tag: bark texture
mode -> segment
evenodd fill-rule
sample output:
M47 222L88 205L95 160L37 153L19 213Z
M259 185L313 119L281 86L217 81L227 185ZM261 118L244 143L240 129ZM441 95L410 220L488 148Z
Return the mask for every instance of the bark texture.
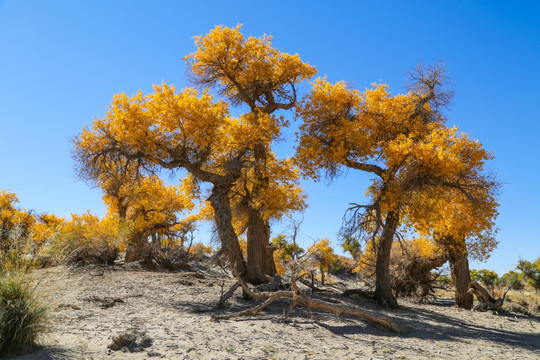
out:
M246 266L234 228L232 224L232 213L228 196L229 189L214 185L211 196L208 199L214 211L214 218L218 233L224 250L228 258L231 268L236 269L241 276L245 276L247 272Z
M392 291L390 277L390 265L391 251L394 237L399 221L399 213L391 211L387 215L384 228L380 238L377 250L376 271L376 286L374 296L376 301L384 307L397 308L399 307L398 303Z
M473 295L468 292L468 287L471 282L469 269L468 254L466 250L459 251L449 251L449 260L452 280L453 280L455 288L455 302L458 307L466 309L471 309L473 304Z
M269 242L270 232L270 228L268 224L262 217L260 211L251 208L248 210L247 249L247 280L251 283L255 284L268 282L277 273L273 257L273 250Z
M486 289L476 282L470 282L468 287L469 287L468 293L475 295L479 302L472 310L478 311L482 311L493 310L497 311L501 309L507 294L508 290L504 294L502 298L494 299L489 293Z
M253 284L266 283L277 273L273 257L273 251L270 245L270 227L268 222L263 216L261 210L254 207L250 203L248 198L247 254L247 280ZM255 160L254 173L254 184L251 193L247 196L255 199L267 190L269 185L269 179L267 173L267 150L264 144L260 143L254 145L254 156Z

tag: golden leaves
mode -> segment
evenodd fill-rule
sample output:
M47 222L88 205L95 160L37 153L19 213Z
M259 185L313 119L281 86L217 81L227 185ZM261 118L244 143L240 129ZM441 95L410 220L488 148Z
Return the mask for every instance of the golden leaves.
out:
M263 105L278 99L269 99L269 94L273 93L272 97L279 97L285 93L288 93L284 98L291 100L295 95L290 93L293 89L285 90L311 77L316 73L315 68L306 63L302 62L298 54L292 55L285 53L273 48L270 35L258 38L251 36L246 39L240 31L241 24L235 28L217 26L206 35L195 37L196 51L185 57L186 62L194 76L193 80L204 86L215 86L220 88L222 94L236 102L242 102L248 104L253 110L257 106Z

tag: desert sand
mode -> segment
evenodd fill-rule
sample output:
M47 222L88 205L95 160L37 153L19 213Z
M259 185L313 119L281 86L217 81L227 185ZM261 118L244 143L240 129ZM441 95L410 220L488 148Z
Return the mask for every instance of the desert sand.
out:
M170 272L143 270L137 263L98 268L68 269L62 266L37 271L37 275L49 293L51 308L51 334L42 340L43 348L17 359L191 359L476 359L540 359L540 319L511 313L495 314L491 312L480 313L455 308L451 298L440 298L427 305L400 299L401 309L389 311L357 296L343 297L329 292L315 293L314 297L336 303L341 303L375 311L394 320L407 330L406 335L397 335L378 325L348 316L340 316L310 309L300 305L295 308L288 323L279 322L283 313L289 307L286 300L276 302L255 316L216 321L212 319L212 314L229 313L249 308L257 302L243 300L240 288L222 310L214 310L214 306L221 293L234 283L234 279L221 270L195 266L190 271ZM139 335L133 347L113 350L113 338L125 332Z

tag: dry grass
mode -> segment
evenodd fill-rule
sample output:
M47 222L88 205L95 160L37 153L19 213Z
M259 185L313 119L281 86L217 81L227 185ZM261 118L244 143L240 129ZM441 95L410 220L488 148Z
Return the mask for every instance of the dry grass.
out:
M531 316L540 316L540 294L532 290L522 289L524 290L512 290L508 291L503 307L504 310ZM438 297L447 298L454 298L454 290L438 290L435 295ZM503 297L504 291L496 288L489 293L495 298Z
M30 350L36 345L38 338L48 332L48 316L49 308L44 299L43 293L37 282L33 281L28 273L21 272L19 273L4 273L0 279L0 357Z
M504 308L508 310L528 315L536 316L540 316L540 293L536 292L533 290L512 290L508 292Z

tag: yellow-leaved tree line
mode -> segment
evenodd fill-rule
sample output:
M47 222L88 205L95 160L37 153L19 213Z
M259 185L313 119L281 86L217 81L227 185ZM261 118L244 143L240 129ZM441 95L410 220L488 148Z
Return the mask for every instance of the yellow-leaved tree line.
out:
M293 248L279 240L280 247L270 242L270 223L303 210L307 207L306 196L299 184L300 177L333 179L349 168L372 175L371 187L366 188L369 204L356 204L347 210L342 230L345 240L355 236L364 241L362 246L370 251L375 263L375 299L385 306L398 307L390 283L391 250L399 235L406 232L412 240L449 261L456 288L456 303L464 308L472 306L472 297L465 292L469 281L468 257L485 259L496 245L494 223L497 212L497 182L485 169L485 163L493 157L479 142L447 125L442 111L451 98L442 66L420 67L413 72L407 93L392 96L387 85L376 84L362 92L349 88L345 82L330 83L324 76L313 80L310 91L302 96L298 94L300 84L315 77L316 69L296 56L272 48L271 37L243 37L240 26L233 28L218 26L205 35L196 37L196 50L185 58L192 87L179 90L168 84L154 85L152 93L116 94L104 118L97 119L75 138L73 153L80 176L103 190L108 212L106 218L130 226L125 242L126 261L143 260L148 246L193 229L196 221L213 220L224 253L242 278L252 283L267 283L277 272L275 258L289 258ZM289 123L285 116L292 113L300 125L294 157L279 159L271 148ZM335 261L327 240L310 249L322 273ZM167 185L157 176L166 169L183 175L179 186ZM247 239L245 257L242 251L240 237ZM43 221L44 226L53 226L54 221Z

